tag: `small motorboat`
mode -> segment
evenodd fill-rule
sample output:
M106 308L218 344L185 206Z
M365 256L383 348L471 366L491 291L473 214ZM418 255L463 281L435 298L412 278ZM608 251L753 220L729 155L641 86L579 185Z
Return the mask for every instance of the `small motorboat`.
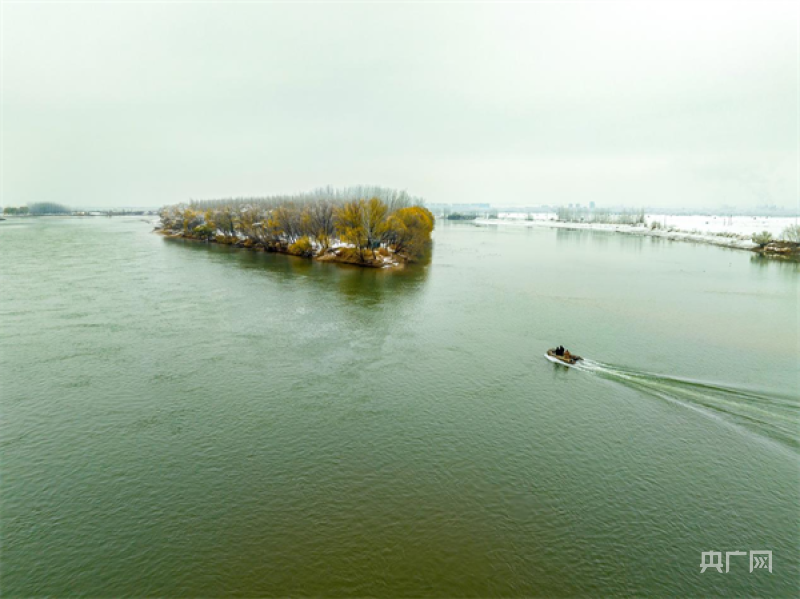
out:
M552 362L568 366L573 366L583 359L583 358L577 355L573 354L566 350L560 356L557 352L555 348L547 350L545 357Z

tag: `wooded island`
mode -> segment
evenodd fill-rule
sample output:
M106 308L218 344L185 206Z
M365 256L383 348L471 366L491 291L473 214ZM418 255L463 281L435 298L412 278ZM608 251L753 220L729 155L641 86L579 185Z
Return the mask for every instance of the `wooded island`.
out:
M429 250L434 218L430 211L422 206L422 201L405 193L379 187L352 187L341 190L328 188L294 196L193 201L164 207L159 212L161 220L158 230L165 235L258 250L283 253L325 261L342 262L371 267L393 267L420 260Z

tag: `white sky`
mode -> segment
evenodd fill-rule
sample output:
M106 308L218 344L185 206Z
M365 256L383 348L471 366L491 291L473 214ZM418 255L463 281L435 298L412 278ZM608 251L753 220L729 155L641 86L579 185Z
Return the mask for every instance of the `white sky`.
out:
M154 206L188 199L295 192L325 185L376 184L405 189L432 202L488 202L498 205L582 203L699 207L775 205L797 207L799 178L800 2L543 2L535 4L119 2L2 3L2 205L48 200L76 206Z

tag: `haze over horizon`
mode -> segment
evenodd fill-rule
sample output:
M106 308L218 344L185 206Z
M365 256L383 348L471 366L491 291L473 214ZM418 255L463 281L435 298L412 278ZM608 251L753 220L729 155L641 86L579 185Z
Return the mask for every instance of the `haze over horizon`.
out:
M766 204L795 209L800 195L800 86L800 9L795 2L677 5L665 3L397 4L9 3L2 7L2 176L0 206L52 200L73 206L155 206L197 198L269 195L368 182L405 190L432 203L487 203L504 206L581 203L676 208L754 208Z

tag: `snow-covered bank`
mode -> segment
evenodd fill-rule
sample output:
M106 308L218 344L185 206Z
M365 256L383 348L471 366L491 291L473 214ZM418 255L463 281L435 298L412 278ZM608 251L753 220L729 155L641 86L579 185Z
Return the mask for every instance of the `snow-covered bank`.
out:
M510 213L501 213L497 219L477 219L473 222L477 225L493 225L527 227L545 227L578 230L595 230L656 237L679 241L688 241L741 249L752 249L758 246L750 238L755 233L767 230L777 239L785 228L795 223L795 219L790 217L732 217L695 215L691 216L645 215L646 225L635 225L565 222L555 220L555 214L518 215ZM650 228L653 222L658 223L659 228Z
M742 216L685 215L645 214L645 220L648 227L655 221L665 230L670 229L694 233L710 233L742 235L749 237L756 233L768 231L777 239L787 227L797 224L798 219L794 217ZM517 222L522 221L526 222L553 221L558 222L556 213L524 213L500 212L497 219L491 219L494 225L496 220Z

